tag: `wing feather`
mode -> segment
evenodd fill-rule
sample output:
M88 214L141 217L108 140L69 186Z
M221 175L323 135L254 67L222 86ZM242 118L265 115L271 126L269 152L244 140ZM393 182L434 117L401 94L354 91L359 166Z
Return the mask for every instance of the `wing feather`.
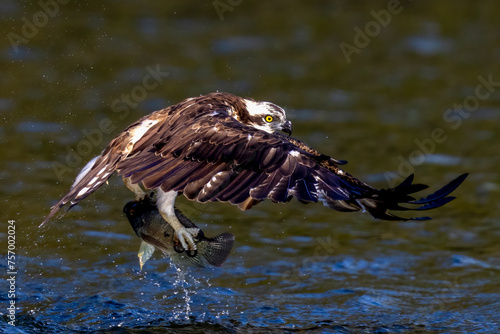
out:
M234 172L230 170L225 170L217 173L213 175L209 182L205 184L200 192L197 197L197 201L202 202L212 201L216 200L218 195L220 194L227 184L229 184L235 176Z
M141 142L142 151L134 153L118 164L118 172L125 176L131 176L134 183L142 182L146 188L161 187L165 191L175 190L183 192L187 198L202 202L219 200L237 204L245 202L251 204L267 199L277 202L287 202L293 194L302 202L318 202L318 188L333 199L350 199L349 192L339 180L341 177L321 165L321 160L330 159L307 147L298 147L295 143L304 144L298 141L289 141L287 137L256 130L222 114L218 116L196 116L189 122L179 122L177 127L160 126L156 137L147 137L151 141L147 147ZM348 185L354 189L359 186Z
M173 190L182 191L187 198L201 202L214 201L230 202L245 210L266 199L276 202L287 202L293 197L304 203L322 201L325 205L340 211L368 210L374 217L391 220L405 220L391 214L389 210L410 210L399 203L421 205L411 210L422 210L440 206L451 200L447 195L459 185L465 177L459 178L448 186L426 198L416 201L409 194L424 189L423 185L413 184L411 176L395 189L378 190L362 182L338 167L342 162L321 154L295 139L276 134L268 134L224 117L197 118L196 122L192 124L179 123L179 128L173 129L163 128L169 130L165 134L159 133L157 142L150 143L158 150L144 150L133 155L119 163L119 172L132 176L134 181L142 181L146 187L160 187L165 191Z
M201 194L202 190L215 174L227 169L227 164L221 164L214 166L210 164L206 164L204 169L199 172L202 176L198 178L196 177L191 177L189 182L184 188L183 192L186 197L191 200L198 200L199 202L203 202L201 199Z
M461 176L433 194L418 200L409 195L426 187L412 182L414 177L408 178L395 188L384 190L375 189L344 171L339 166L347 162L328 157L309 147L302 141L279 134L271 134L246 125L229 116L235 106L242 103L240 99L228 93L214 93L187 100L144 117L130 126L110 143L103 153L85 167L68 193L53 208L46 220L52 216L66 203L76 204L98 188L116 171L124 177L130 177L131 183L141 183L148 189L160 188L164 191L182 191L187 198L201 202L214 201L227 201L245 210L266 199L276 202L288 202L292 196L305 203L321 201L331 208L343 211L366 210L375 217L389 220L404 219L391 214L388 210L424 210L441 206L453 199L449 194L464 181L466 175ZM400 204L411 205L411 209Z

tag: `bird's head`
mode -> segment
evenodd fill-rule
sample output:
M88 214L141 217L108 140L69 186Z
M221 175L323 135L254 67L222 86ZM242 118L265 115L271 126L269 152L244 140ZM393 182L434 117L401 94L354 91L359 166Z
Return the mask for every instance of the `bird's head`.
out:
M284 109L275 104L268 102L261 102L250 99L242 99L248 114L241 121L246 124L255 128L271 133L282 131L290 135L292 132L292 123L286 119L286 115Z

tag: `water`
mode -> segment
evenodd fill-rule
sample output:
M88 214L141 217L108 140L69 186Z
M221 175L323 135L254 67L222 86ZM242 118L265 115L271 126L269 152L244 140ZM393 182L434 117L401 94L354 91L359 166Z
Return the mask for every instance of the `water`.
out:
M0 329L12 333L93 332L197 332L266 333L270 332L393 333L495 333L499 331L500 203L498 164L500 110L498 6L497 2L461 3L401 2L401 11L391 14L391 21L376 33L375 19L388 4L368 2L318 2L313 6L297 1L255 4L243 1L220 15L211 2L192 4L113 3L86 4L69 2L52 8L45 23L39 2L2 2L1 71L0 175L3 210L0 226L1 253L7 255L9 220L15 220L16 328L7 324L8 282L2 279ZM326 154L349 161L346 170L378 187L387 187L391 177L416 173L416 180L436 188L465 171L472 174L454 194L459 198L430 214L435 219L429 222L399 223L376 221L366 215L334 212L320 205L262 203L246 213L220 202L205 205L179 200L180 209L210 237L226 231L236 235L235 247L224 266L179 272L158 255L139 270L137 251L140 243L121 211L131 197L118 178L42 229L37 228L51 206L68 190L79 169L119 131L143 115L183 99L218 89L283 105L294 125L294 135ZM356 38L355 26L364 32L367 25L373 29L368 42ZM340 46L344 42L360 49L346 58ZM22 28L35 17L38 29ZM3 273L9 271L6 257L0 263ZM17 46L11 32L24 38Z

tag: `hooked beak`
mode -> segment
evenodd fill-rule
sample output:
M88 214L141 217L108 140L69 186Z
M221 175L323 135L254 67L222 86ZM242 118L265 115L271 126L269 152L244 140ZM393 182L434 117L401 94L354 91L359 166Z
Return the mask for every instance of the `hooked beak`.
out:
M291 122L287 120L287 121L283 123L281 130L282 131L286 133L290 136L291 136L292 132L292 124Z

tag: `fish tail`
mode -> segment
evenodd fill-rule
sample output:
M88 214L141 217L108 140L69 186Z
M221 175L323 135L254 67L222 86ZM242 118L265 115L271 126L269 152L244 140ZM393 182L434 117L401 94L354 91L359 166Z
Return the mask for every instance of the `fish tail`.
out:
M213 238L208 239L208 245L205 252L203 254L208 263L214 266L221 266L226 260L232 248L235 238L233 234L225 232Z

